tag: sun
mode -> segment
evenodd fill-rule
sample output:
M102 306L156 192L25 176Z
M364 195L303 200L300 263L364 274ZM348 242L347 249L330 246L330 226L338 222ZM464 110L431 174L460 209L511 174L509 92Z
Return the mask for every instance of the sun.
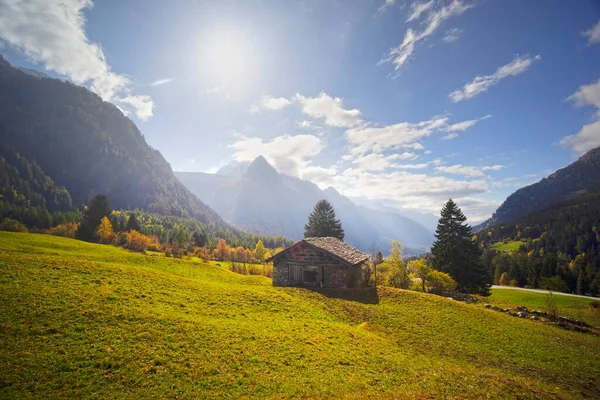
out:
M219 87L227 91L231 95L239 94L247 89L255 81L258 69L258 59L255 47L245 32L230 28L219 28L209 33L205 38L201 47L201 69L202 73L212 86Z

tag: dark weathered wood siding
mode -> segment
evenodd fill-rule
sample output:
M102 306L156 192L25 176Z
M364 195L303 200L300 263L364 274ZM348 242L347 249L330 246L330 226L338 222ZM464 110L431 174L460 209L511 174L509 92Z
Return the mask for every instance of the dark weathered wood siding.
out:
M282 254L274 260L273 275L273 286L280 286L328 287L348 287L355 286L357 277L360 277L360 266L350 266L339 261L325 252L305 243L300 243L284 254ZM307 282L303 280L304 270L313 270L317 272L317 278L316 282Z

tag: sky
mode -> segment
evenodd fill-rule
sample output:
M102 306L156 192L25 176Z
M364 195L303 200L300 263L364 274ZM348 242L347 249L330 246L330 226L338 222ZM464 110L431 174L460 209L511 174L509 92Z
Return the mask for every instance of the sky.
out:
M454 198L473 224L486 218L516 189L532 183L565 166L590 149L600 146L600 2L594 0L564 1L437 0L407 1L399 0L183 1L0 0L0 52L12 65L33 68L86 87L115 105L134 121L150 145L161 151L174 170L212 172L232 161L249 161L261 154L281 172L312 181L323 188L332 186L345 195L395 208L437 213L447 198Z

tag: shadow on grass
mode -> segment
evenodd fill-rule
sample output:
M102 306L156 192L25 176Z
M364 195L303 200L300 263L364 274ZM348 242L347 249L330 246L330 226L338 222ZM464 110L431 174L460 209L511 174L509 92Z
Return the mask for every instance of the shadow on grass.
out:
M308 289L330 298L340 299L358 302L365 304L379 304L379 296L376 288L310 288Z

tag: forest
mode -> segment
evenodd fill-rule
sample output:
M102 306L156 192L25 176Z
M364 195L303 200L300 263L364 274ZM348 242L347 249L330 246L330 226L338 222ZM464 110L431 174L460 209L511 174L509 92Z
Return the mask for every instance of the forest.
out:
M486 249L483 258L484 263L496 284L523 286L598 296L600 292L600 222L597 218L600 214L600 188L596 190L561 201L528 216L510 223L500 224L479 232L477 240L482 248ZM515 251L498 251L492 248L494 243L519 243Z

